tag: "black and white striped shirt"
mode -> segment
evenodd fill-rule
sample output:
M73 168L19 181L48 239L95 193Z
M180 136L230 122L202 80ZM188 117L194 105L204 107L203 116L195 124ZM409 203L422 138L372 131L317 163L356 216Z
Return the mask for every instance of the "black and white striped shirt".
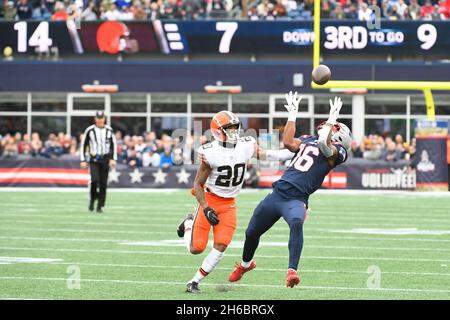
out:
M95 124L88 127L85 131L83 140L81 144L80 157L81 162L86 161L86 156L87 148L89 149L88 152L92 158L99 156L105 158L117 160L117 145L115 136L113 130L110 126L106 125L102 128L97 127Z

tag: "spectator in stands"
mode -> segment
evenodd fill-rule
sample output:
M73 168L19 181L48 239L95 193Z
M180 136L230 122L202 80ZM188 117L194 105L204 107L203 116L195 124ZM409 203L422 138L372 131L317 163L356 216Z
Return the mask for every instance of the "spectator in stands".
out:
M345 18L345 14L343 10L342 6L340 2L339 1L336 5L336 6L335 10L331 11L330 15L330 19L341 20Z
M398 7L396 5L392 5L394 6L391 6L388 14L388 18L391 20L400 20L401 18L401 16L398 11Z
M434 8L431 2L431 0L426 0L424 5L421 7L420 18L424 20L432 20L433 18Z
M287 10L285 6L283 4L283 0L276 0L276 2L273 9L273 16L278 17L283 17L287 16Z
M352 141L350 153L352 157L357 158L361 158L363 157L363 153L360 148L360 147L357 142L358 141Z
M171 152L171 146L167 144L165 144L164 147L164 151L160 153L160 167L163 168L168 168L172 166L173 166L173 164Z
M20 20L31 19L32 15L32 7L29 3L28 0L19 0L16 7L17 13L17 15Z
M151 6L153 6L155 14L156 15L150 16L148 14L148 13L144 8L145 5L140 2L139 0L134 0L133 5L130 9L134 16L135 21L136 20L146 20L148 16L150 20L154 20L159 19L159 10L158 3L156 2L149 3L151 2L148 0L146 2L149 6L149 13L151 10Z
M397 12L401 20L406 19L408 14L408 7L405 3L404 0L398 0L398 1L395 5L396 9L397 7Z
M196 0L183 0L181 6L181 14L184 20L197 20L201 8L199 2Z
M5 5L4 12L4 20L9 21L14 21L17 14L17 10L15 6L13 1L7 1Z
M359 7L358 14L358 20L363 21L371 21L373 20L372 15L373 15L373 11L369 8L368 7L367 3L361 3Z
M416 138L412 138L408 150L408 160L411 160L411 162L414 162L416 154Z
M389 161L397 161L402 159L401 154L402 153L398 150L397 150L395 142L391 139L386 143L387 147L384 154L384 160Z
M26 155L30 154L31 150L30 143L30 138L28 134L24 134L22 139L16 140L17 142L18 140L18 153L21 154L26 154ZM17 138L17 134L16 132L16 136Z
M7 157L10 157L17 156L18 152L18 145L14 137L8 134L8 135L5 136L5 140L3 148L3 155Z
M363 153L363 158L365 159L374 160L378 160L382 158L383 154L384 141L383 141L382 137L380 137L376 135L373 135L366 139L364 143L364 147L365 151Z
M181 19L183 16L181 12L181 9L179 5L177 0L168 0L168 4L167 2L164 6L164 13L163 17L166 19Z
M64 5L62 2L58 1L55 4L55 12L52 16L52 21L64 21L68 20L69 16L65 9Z
M42 155L47 158L54 158L58 157L64 153L64 151L62 145L55 134L54 133L50 133L47 140L45 141L44 146L44 147L41 152Z
M144 151L142 159L143 165L145 167L159 167L161 162L161 158L159 153L157 153L157 149L155 145L150 147L146 147Z
M129 166L133 167L138 166L138 167L142 166L142 154L136 151L136 145L137 137L135 136L131 137L127 135L124 140L126 143L126 147L125 151L126 157L125 155L126 162Z
M120 12L117 8L117 6L113 3L112 3L108 6L108 10L104 13L104 19L109 20L119 20L120 18L121 13Z
M70 142L69 154L73 156L79 156L79 150L77 142L77 139L75 137L71 137Z
M330 14L333 10L332 6L329 0L322 0L321 3L321 18L326 19L330 18Z
M84 10L81 15L82 20L87 21L93 21L98 20L97 12L96 8L95 3L93 0L89 0L88 4Z
M420 16L421 11L421 7L418 3L418 0L410 0L410 3L408 7L408 11L409 17L413 20L418 20Z
M347 10L344 9L345 15L345 19L349 19L356 20L358 15L357 16L357 11L356 6L349 1L350 3L350 4L347 8Z
M39 135L37 132L33 132L31 138L31 144L30 142L31 150L31 155L34 156L39 155L43 145Z
M130 21L135 19L133 12L129 9L131 8L127 6L124 6L122 9L122 11L119 17L119 20L124 21Z
M450 17L450 0L440 0L438 4L438 6L439 18L442 20L448 20Z
M262 0L260 4L257 6L256 11L258 17L261 18L266 18L269 14L269 9L270 11L269 4L270 6L269 0Z

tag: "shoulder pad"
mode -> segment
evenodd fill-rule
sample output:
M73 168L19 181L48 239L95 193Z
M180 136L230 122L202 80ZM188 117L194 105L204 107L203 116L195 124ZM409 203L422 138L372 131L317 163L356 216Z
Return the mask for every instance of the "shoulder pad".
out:
M239 140L243 142L250 142L255 143L256 141L254 137L250 136L244 136L246 137L241 137Z

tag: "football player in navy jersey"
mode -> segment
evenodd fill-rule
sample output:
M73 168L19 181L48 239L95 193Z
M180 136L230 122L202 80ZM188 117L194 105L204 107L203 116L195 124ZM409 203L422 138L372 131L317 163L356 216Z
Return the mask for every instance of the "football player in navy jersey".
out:
M296 127L295 122L297 117L298 109L302 97L290 92L286 97L286 107L289 115L284 130L283 141L285 148L289 150L292 158L287 168L281 178L273 184L273 190L255 209L246 231L246 236L241 263L237 265L229 277L230 283L240 280L245 272L249 271L257 266L253 258L258 245L261 235L268 231L282 216L289 226L290 232L288 247L289 251L289 264L286 279L286 286L292 288L300 282L297 271L303 244L303 224L305 220L308 206L308 197L322 185L324 179L331 169L347 160L347 152L351 145L351 133L346 125L337 121L342 104L341 98L337 97L330 101L330 114L327 121L319 125L317 136L303 136L295 138ZM266 151L267 158L277 159L277 151ZM280 150L278 153L281 158L286 155L287 150Z

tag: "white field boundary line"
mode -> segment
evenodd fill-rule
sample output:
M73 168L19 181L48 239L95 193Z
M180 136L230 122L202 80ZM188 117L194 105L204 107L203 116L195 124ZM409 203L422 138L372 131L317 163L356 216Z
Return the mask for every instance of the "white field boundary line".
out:
M74 242L90 242L88 243L96 242L145 247L167 247L185 247L184 241L180 239L180 243L164 243L168 240L131 240L109 239L97 239L75 238L52 238L30 237L12 237L0 236L0 240L22 240L45 241ZM438 252L450 252L450 248L428 248L406 247L388 247L354 246L340 246L318 245L308 244L307 248L330 249L355 250L376 251L380 250L385 251L415 251ZM288 243L287 241L283 242L274 242L260 241L260 247L287 247ZM235 239L233 241L228 249L242 249L244 241ZM211 241L208 245L212 245Z
M121 209L132 210L146 210L149 208L144 206L151 205L157 207L167 207L167 204L152 203L152 199L148 199L148 201L139 202L133 201L133 204L126 206L119 205L112 203L110 203L105 207L111 210ZM378 203L366 202L362 208L361 205L354 205L351 203L345 203L339 204L347 209L359 209L353 214L364 214L359 210L363 209L377 209L383 212L386 212L386 208L380 207ZM53 203L44 209L61 208L83 210L87 210L87 201L79 202L72 201L64 204ZM13 201L10 203L5 202L0 203L0 207L13 208L35 208L37 204L42 206L42 203L30 201L26 203L18 203ZM316 212L328 212L329 205L320 203L320 201L314 200L310 206L310 210ZM402 203L401 209L408 209L425 210L430 209L430 204L418 205L410 205ZM192 209L195 207L196 202L193 200L187 203L185 199L171 199L171 203L181 204ZM244 209L249 207L254 208L264 199L262 198L258 201L247 201L239 203L238 207ZM433 209L448 210L448 206L438 206L434 205ZM407 217L415 213L418 215L423 216L424 212L412 212L407 214ZM352 211L344 211L334 216L340 216L349 213L353 213ZM397 214L395 210L388 214ZM379 198L374 199L379 201Z
M52 300L54 299L44 298L30 298L14 297L0 297L0 300L22 300L26 301L31 300Z
M69 232L92 233L110 233L117 234L115 233L128 234L140 234L153 235L157 234L166 235L172 235L175 233L172 231L151 231L147 232L108 230L109 231L101 230L73 229L59 229L29 228L1 228L0 226L0 230L11 231L11 230L20 231L38 231L43 232L47 231L56 232ZM326 236L308 235L306 232L305 239L335 239L358 240L369 240L402 241L411 241L430 242L434 242L443 243L450 242L450 239L430 239L421 237L415 238L406 238L364 237L367 234L354 234L358 236ZM262 236L269 238L288 238L288 229L285 234L269 234ZM329 229L316 229L315 231L324 231L329 232ZM240 233L236 233L235 237L239 237ZM435 237L435 235L426 235L429 236Z
M304 286L300 285L297 289L320 290L334 290L355 291L388 292L419 293L450 293L450 290L436 289L419 289L387 288L379 288L375 289L356 287L344 287L322 286ZM151 285L155 284L181 286L185 286L186 282L154 281L130 280L104 279L87 279L83 278L80 282L92 282L94 283L99 282L108 283L131 284L135 284L140 285L147 284ZM67 281L67 278L57 278L35 277L1 276L0 279L7 280L22 280L53 281ZM277 285L247 284L225 284L231 287L267 288L287 290L284 285ZM223 283L202 283L203 286L223 286Z
M304 239L328 239L351 240L366 240L389 241L402 241L425 242L441 242L443 243L450 242L450 239L432 239L410 238L387 238L379 237L381 238L371 237L363 237L341 236L343 237L335 236L328 236L306 235ZM1 239L10 240L26 240L49 241L57 241L80 242L114 242L137 241L147 241L145 240L130 240L114 239L92 238L73 238L51 237L30 237L8 236L0 236L0 241ZM280 235L276 234L267 234L263 236L264 239L269 238L282 238L287 240L289 235L287 234ZM157 234L173 234L173 232L151 232ZM234 240L241 239L241 235L237 234L234 236Z
M320 221L328 219L333 220L356 220L364 222L377 221L412 221L417 220L429 222L446 222L450 220L450 214L441 214L443 215L429 214L431 218L418 215L397 215L394 211L390 215L378 216L369 216L364 212L356 214L352 214L332 215L315 211L314 214L310 213L309 217L310 221ZM92 216L92 213L81 209L66 210L61 214L61 209L33 208L16 208L21 212L4 212L0 213L0 217L16 217L60 219L82 219L86 220L88 216ZM126 215L121 211L111 211L108 209L103 217L108 220L116 220L121 219L129 221L145 221L152 222L156 220L163 221L180 221L184 214L171 214L167 215L160 212L155 213L146 211L147 212L142 214ZM41 214L42 211L51 212L58 212L58 214ZM250 215L247 214L244 216L250 218ZM370 211L367 207L365 210ZM126 209L131 211L131 208Z
M52 262L51 265L71 265L86 266L120 268L127 268L162 269L189 269L189 270L198 268L198 265L186 265L182 266L174 265L166 266L168 265L144 265L122 264L114 264L92 263L75 262L71 263L67 262ZM381 274L406 275L414 275L435 276L439 276L450 277L450 273L419 272L399 271L382 271ZM337 270L303 269L302 268L298 271L301 273L335 273L339 274L343 273L348 274L369 274L365 271L341 270ZM267 272L285 272L287 269L275 268L256 268L252 271ZM219 267L215 267L214 270L218 270L231 271L233 268Z
M73 249L51 248L35 248L13 247L0 247L1 250L22 251L40 251L63 252L95 253L131 254L154 255L174 255L178 256L188 252L185 251L181 252L158 251L126 250L92 249ZM367 260L390 261L399 261L422 262L442 262L449 263L450 259L435 259L413 258L372 257L357 257L335 256L303 256L300 258L305 259L330 260ZM286 255L256 255L256 258L286 258ZM241 258L242 254L235 254L227 253L226 257L237 257Z
M143 235L162 234L174 234L174 231L170 232L170 231L162 233L162 231L154 231L150 230L146 231L130 230L131 231L123 230L116 230L94 229L79 229L57 228L31 228L9 227L0 227L0 230L9 231L27 231L50 232L72 232L87 233L120 234L139 234ZM308 227L308 231L322 231L330 233L332 229L325 229ZM279 228L275 227L270 230L284 232L287 234L289 233L289 229L285 228ZM246 227L236 227L236 233L245 232ZM161 226L152 225L151 228L161 228ZM174 229L174 227L165 226L169 229ZM349 230L346 232L341 233L354 233ZM437 236L435 235L427 235L430 236Z
M350 220L350 222L364 223L372 224L379 221L384 222L406 222L411 224L411 217L364 217L363 214L354 217L344 216L339 217L337 216L324 216L316 215L307 217L312 224L328 224L324 220L329 219L333 221L329 224L336 224L335 220ZM26 217L39 218L39 223L55 222L55 219L81 219L86 220L87 216L74 215L67 217L63 215L37 215L22 213L0 213L0 221L9 221L14 222L14 219L4 219L14 217L21 218ZM134 219L144 222L153 223L154 221L167 222L178 222L182 218L162 216L164 214L160 214L157 216L150 216L146 219ZM440 226L444 223L448 223L450 228L450 213L448 216L441 219L434 219L417 217L414 219L420 220L420 223L427 223L427 225L435 225L435 223ZM140 226L141 224L137 223L109 222L99 222L99 224L104 224L131 225ZM35 221L26 220L26 223L32 223ZM124 217L124 220L135 220L127 218ZM349 222L343 222L337 224L344 224ZM49 220L41 220L44 218ZM25 220L16 220L21 221Z
M340 195L344 194L353 195L379 195L396 196L400 195L405 196L422 196L439 197L443 196L448 197L450 196L449 192L443 191L435 191L431 192L419 191L391 190L339 190L319 189L313 194L335 194ZM84 188L69 188L25 187L0 187L0 192L13 192L17 191L22 192L84 192L88 193L88 186ZM182 189L178 188L162 188L158 189L144 188L108 188L108 192L129 193L164 193L185 192L189 192L189 188ZM265 194L269 193L272 189L242 189L240 193L258 193Z
M163 228L174 229L180 221L173 221L174 225L168 224L160 224L149 222L134 223L112 222L90 222L82 221L78 222L72 221L59 221L55 220L51 221L35 221L11 219L6 219L0 218L1 224L11 223L19 225L64 225L99 226L135 227L144 228ZM417 224L411 223L407 224L397 223L388 224L363 222L351 223L343 223L307 221L304 227L313 230L317 230L316 226L343 226L354 229L357 228L384 229L398 229L398 227L402 227L402 229L409 228L413 228L417 226ZM436 224L430 224L428 223L421 226L426 228L442 227L444 223ZM283 227L274 226L271 230L289 232L287 225ZM437 234L439 231L450 234L450 230L435 230ZM241 226L236 228L236 230L244 230L248 227ZM450 223L448 227L450 228Z

